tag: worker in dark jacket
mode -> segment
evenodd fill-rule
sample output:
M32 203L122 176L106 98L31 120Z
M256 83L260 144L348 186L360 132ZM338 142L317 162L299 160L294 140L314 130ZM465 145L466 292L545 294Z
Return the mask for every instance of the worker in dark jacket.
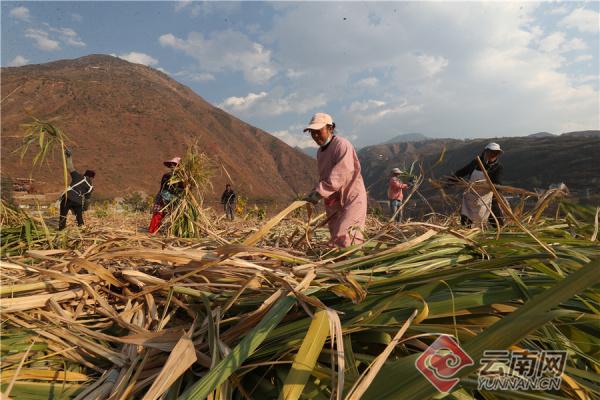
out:
M223 204L226 215L228 219L233 220L234 218L234 211L236 203L236 196L235 192L231 189L231 185L227 183L226 188L221 197L221 204Z
M87 209L93 188L92 181L95 176L95 172L91 170L86 170L83 175L76 171L73 165L72 153L69 149L65 149L67 168L70 173L71 179L71 184L61 197L60 203L59 230L65 229L66 225L68 212L70 211L75 214L78 226L84 225L83 212Z
M170 183L172 177L175 169L181 161L181 157L174 157L173 159L162 162L169 170L169 172L165 173L162 177L159 191L155 198L153 206L153 215L148 230L152 234L156 233L160 227L162 219L163 219L167 212L167 207L180 193L183 189L182 184L176 184L174 185Z
M463 201L461 211L461 224L466 225L472 224L480 227L487 220L492 226L496 226L496 219L501 224L503 223L503 216L501 211L491 189L487 188L481 189L470 188L463 194ZM499 160L503 151L497 143L492 142L487 145L480 157L486 171L492 183L500 186L503 167ZM468 164L454 173L455 178L463 178L470 182L483 181L485 177L476 159L474 159ZM492 216L490 210L496 218Z

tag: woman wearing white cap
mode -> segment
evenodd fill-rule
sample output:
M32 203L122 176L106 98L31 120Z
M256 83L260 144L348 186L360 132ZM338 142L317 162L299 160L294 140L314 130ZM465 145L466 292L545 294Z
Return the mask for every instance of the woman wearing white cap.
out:
M500 224L504 223L501 211L495 199L491 190L486 188L482 191L473 192L476 189L469 189L464 193L461 211L461 224L465 225L472 224L478 226L483 225L488 219L491 225L496 226L496 221L491 214L490 209ZM489 177L492 183L497 184L501 184L501 176L503 168L499 161L499 157L503 152L498 143L490 142L485 148L480 158ZM467 179L469 182L484 181L485 177L476 158L467 165L454 173L454 177Z
M319 176L319 182L313 191L306 199L315 205L322 197L324 200L331 237L330 245L339 247L343 247L364 242L361 230L364 228L367 208L367 196L361 172L361 167L354 147L348 140L335 135L335 124L330 115L323 113L316 113L303 132L310 132L313 139L320 147L317 153Z
M175 157L170 160L164 161L163 164L170 170L162 176L161 181L160 189L155 199L152 218L148 229L149 233L153 234L157 232L160 226L162 220L166 214L166 206L175 198L182 188L178 185L170 185L169 182L171 179L174 170L181 160L181 157Z

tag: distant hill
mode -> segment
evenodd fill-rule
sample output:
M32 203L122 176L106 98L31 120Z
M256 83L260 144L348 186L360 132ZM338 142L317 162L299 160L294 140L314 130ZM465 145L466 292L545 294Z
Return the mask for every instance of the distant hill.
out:
M528 189L545 188L554 183L565 182L574 193L593 193L600 194L600 164L597 160L600 153L600 138L580 135L562 135L550 137L511 137L494 139L505 151L501 159L504 166L504 183ZM439 177L450 174L465 165L481 152L490 139L462 140L438 139L421 142L371 146L361 149L358 154L361 162L365 182L370 191L370 195L377 199L385 199L387 180L392 167L408 167L415 160L419 160L430 176ZM438 160L444 147L446 149L442 162L431 172L430 167Z
M314 158L316 159L318 148L319 147L307 147L301 148L303 147L296 146L295 149L302 152L312 158Z
M188 144L197 140L203 150L213 158L218 167L214 183L214 198L218 197L230 175L235 189L254 199L288 199L311 188L316 176L316 161L264 131L252 126L213 106L187 87L175 81L165 74L151 68L106 55L92 55L73 60L64 60L37 65L1 69L2 113L2 174L14 177L28 177L31 172L30 158L21 162L13 150L19 145L22 134L18 125L29 120L28 114L44 119L58 117L56 124L72 138L75 166L80 169L94 168L97 173L95 184L97 197L123 196L133 191L143 191L152 195L157 191L161 176L165 171L161 161L183 154ZM60 190L62 177L58 157L47 166L33 171L33 176L44 191Z
M553 137L557 136L553 134L548 132L540 132L532 134L531 134L526 137L535 138L543 138L549 137Z
M398 143L407 142L414 142L423 141L429 139L428 137L420 133L408 133L404 134L400 134L385 142L383 143L386 144Z
M564 133L560 136L581 137L600 138L600 130L588 130L586 131L577 131Z

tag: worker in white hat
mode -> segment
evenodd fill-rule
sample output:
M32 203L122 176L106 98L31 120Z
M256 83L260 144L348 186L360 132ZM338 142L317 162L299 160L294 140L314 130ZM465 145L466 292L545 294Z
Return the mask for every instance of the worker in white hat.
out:
M392 216L396 222L400 222L402 218L403 212L402 206L403 200L403 189L408 188L408 185L401 180L402 172L399 168L393 168L391 172L390 178L388 182L388 198L392 215Z
M346 139L335 135L335 123L330 115L323 113L316 113L311 119L304 132L308 132L319 147L317 154L319 181L314 190L304 199L316 205L322 197L324 201L328 224L331 236L330 245L338 247L346 247L354 244L358 244L364 241L362 233L365 223L367 207L367 195L362 176L360 163L353 145Z
M166 214L168 205L173 201L182 190L183 188L181 184L172 184L171 179L173 176L175 168L179 165L182 158L178 157L173 158L162 163L170 170L162 176L160 188L153 205L153 213L149 228L149 233L153 234L157 232L160 227L162 220Z
M470 188L465 191L463 197L463 201L461 209L461 224L466 225L472 224L475 226L482 226L487 222L494 226L496 225L496 219L502 225L503 219L502 213L493 195L493 192L488 188L480 189ZM492 183L500 186L503 167L499 160L503 151L498 143L492 142L485 146L484 150L480 157L486 171ZM468 164L454 173L455 178L464 178L470 182L485 181L484 175L480 168L479 163L475 159ZM496 218L491 215L492 212Z

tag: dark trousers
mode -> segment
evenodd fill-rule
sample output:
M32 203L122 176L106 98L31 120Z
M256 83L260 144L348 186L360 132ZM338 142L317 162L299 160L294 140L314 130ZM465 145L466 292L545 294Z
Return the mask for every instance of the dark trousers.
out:
M233 221L234 219L234 206L233 204L228 202L224 204L224 210L228 219Z
M66 196L62 198L60 204L60 208L59 225L58 229L61 230L66 227L67 217L69 210L74 214L75 214L78 226L84 225L83 214L83 206L70 200Z

